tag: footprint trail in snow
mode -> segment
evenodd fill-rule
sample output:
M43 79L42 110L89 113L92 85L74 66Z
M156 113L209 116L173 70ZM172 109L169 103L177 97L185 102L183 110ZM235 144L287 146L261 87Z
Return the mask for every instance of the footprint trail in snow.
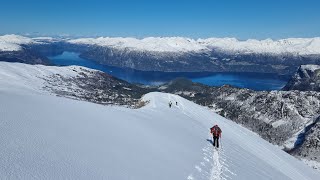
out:
M214 148L213 149L213 157L212 155L213 166L211 172L210 180L221 180L222 178L221 179L222 173L222 166L220 162L219 155L220 151Z
M209 145L202 149L204 157L202 162L195 166L195 170L192 174L187 177L188 180L224 180L233 179L232 177L236 176L236 174L231 171L230 171L228 163L231 163L227 161L226 155L223 148L219 149L214 148L211 143L210 145Z

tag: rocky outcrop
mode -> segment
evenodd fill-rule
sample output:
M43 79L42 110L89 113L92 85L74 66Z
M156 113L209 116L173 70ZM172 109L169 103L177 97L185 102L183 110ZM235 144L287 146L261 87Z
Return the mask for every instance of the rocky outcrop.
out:
M291 90L310 91L320 91L320 66L318 65L301 65L297 71L283 89L284 90Z
M151 90L143 88L116 78L102 72L98 71L93 71L82 68L80 68L81 72L75 77L61 76L63 75L56 74L46 78L47 85L43 88L46 90L54 93L58 95L75 99L83 100L95 103L107 105L119 105L128 107L135 108L140 106L140 98Z
M315 161L319 162L320 160L320 150L319 152L320 146L320 116L315 119L314 123L313 123L306 127L305 131L302 132L300 136L301 136L301 144L300 144L289 153L302 158L300 159L305 159L311 161Z

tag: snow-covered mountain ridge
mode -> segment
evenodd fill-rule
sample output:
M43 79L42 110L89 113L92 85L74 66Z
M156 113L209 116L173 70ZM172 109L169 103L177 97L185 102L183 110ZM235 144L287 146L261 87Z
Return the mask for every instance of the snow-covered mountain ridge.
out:
M307 55L320 54L320 37L310 38L292 38L276 40L268 39L262 40L250 39L242 41L235 38L219 38L195 39L180 37L149 37L141 39L130 37L125 38L121 37L100 37L98 38L82 38L67 40L66 41L72 44L81 44L102 46L123 49L129 48L130 49L139 51L172 52L205 52L214 49L231 53L260 53L283 54L289 53L294 54ZM16 51L20 49L19 45L37 43L52 42L65 41L62 39L57 39L50 37L29 38L17 35L4 35L0 37L0 51Z
M60 39L49 37L41 37L31 38L23 36L13 34L10 34L6 35L0 36L0 52L3 51L19 51L23 49L22 45L40 44L44 44L58 42L63 40L61 39Z
M272 73L282 75L292 75L300 65L307 64L320 64L320 38L293 38L277 40L266 39L266 40L250 40L241 41L234 38L222 38L194 39L178 37L153 37L141 39L131 38L108 38L101 37L99 38L85 38L75 39L67 41L70 47L81 48L81 57L92 60L101 64L125 68L130 68L145 71L184 72L245 72Z
M42 45L54 42L52 39L49 43L49 39L38 38L34 39L17 35L12 34L10 35L6 35L0 36L0 61L14 62L18 62L32 64L42 64L47 65L51 64L48 59L44 56L42 55L36 50L31 49L32 44L33 45Z
M221 38L195 39L180 37L150 37L141 39L133 38L113 38L109 37L72 39L43 37L35 38L30 38L14 35L0 36L0 61L21 62L32 64L50 64L47 56L55 56L67 51L80 53L81 57L91 60L103 65L113 66L123 68L129 68L144 71L183 72L247 72L270 73L281 75L292 75L300 65L309 64L320 64L320 38L293 38L278 40L251 40L241 41L234 38Z
M70 40L67 42L74 44L82 44L102 46L117 48L122 49L128 48L133 50L142 51L168 52L193 52L204 51L209 50L205 47L200 44L195 40L189 38L175 37L150 37L142 39L130 38L117 38L103 37L98 38L85 38Z
M196 40L188 38L178 37L150 37L141 39L131 38L119 38L101 37L99 38L82 38L67 41L73 44L82 44L93 45L117 48L123 49L127 48L139 51L173 52L205 52L214 49L231 53L255 53L286 54L296 54L305 55L320 54L320 37L312 38L294 38L275 40L270 39L262 40L249 39L244 41L240 41L234 38L216 38L200 39Z
M144 96L142 100L150 102L141 109L131 109L114 106L106 106L54 96L38 88L46 81L43 77L47 78L56 73L66 77L77 77L79 71L91 75L87 72L76 67L54 67L23 65L16 63L0 62L0 112L1 116L0 137L0 175L1 179L137 179L141 180L185 179L191 180L200 179L235 179L239 180L256 179L302 179L311 180L320 178L320 174L305 165L301 162L265 141L255 134L231 121L224 118L209 110L176 95L161 93L150 93ZM219 124L223 131L220 151L215 151L209 141L210 137L208 131L215 122ZM168 101L178 102L178 106L168 107Z

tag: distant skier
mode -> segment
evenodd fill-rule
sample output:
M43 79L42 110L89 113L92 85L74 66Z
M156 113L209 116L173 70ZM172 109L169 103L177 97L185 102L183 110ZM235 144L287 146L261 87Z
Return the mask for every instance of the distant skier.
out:
M171 108L172 104L171 100L169 103L169 108Z
M221 138L221 134L222 132L221 128L217 125L214 125L211 129L210 127L210 133L212 134L213 138L213 142L212 142L214 147L217 146L215 147L219 148L219 138Z
M178 106L178 102L176 100L176 106Z

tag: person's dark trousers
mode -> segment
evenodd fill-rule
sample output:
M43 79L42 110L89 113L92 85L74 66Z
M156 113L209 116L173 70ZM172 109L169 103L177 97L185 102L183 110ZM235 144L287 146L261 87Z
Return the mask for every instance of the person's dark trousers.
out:
M215 147L219 148L219 137L217 136L213 136L213 146L217 146Z

